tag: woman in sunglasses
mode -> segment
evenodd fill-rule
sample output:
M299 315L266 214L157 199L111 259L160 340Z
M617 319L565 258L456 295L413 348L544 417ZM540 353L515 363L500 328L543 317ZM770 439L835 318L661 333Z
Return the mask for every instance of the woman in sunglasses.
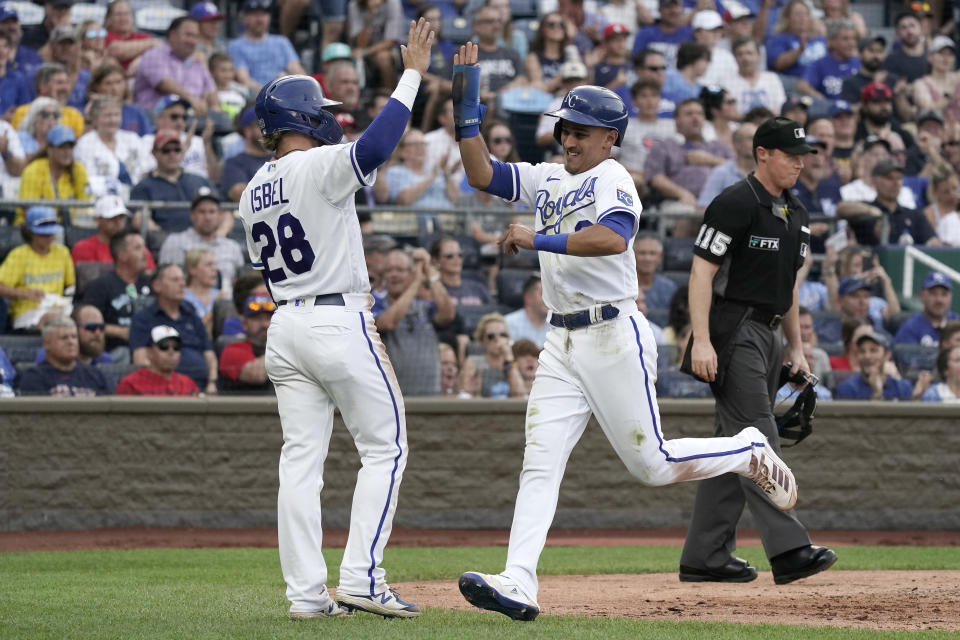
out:
M106 38L107 32L105 28L97 22L92 20L82 22L77 32L80 45L80 67L92 72L107 63L117 64L115 60L106 54Z
M525 68L531 86L553 93L559 89L562 83L562 79L559 72L564 59L564 49L572 42L566 31L563 17L557 12L552 12L545 15L539 25L530 45L530 50L526 57Z
M196 313L203 321L209 335L212 335L213 306L221 291L217 288L218 270L213 253L207 249L195 248L186 252L184 260L184 270L187 276L187 284L184 296L184 301L192 305Z
M20 123L18 131L18 136L25 155L25 163L28 164L37 157L45 150L47 145L46 138L47 133L55 126L61 123L62 112L61 106L55 99L48 97L38 97L31 103L23 119Z
M475 397L494 398L523 397L526 392L522 377L515 364L510 337L504 317L498 313L490 313L480 318L473 339L484 348L484 355L473 355L466 358L461 374L461 388Z

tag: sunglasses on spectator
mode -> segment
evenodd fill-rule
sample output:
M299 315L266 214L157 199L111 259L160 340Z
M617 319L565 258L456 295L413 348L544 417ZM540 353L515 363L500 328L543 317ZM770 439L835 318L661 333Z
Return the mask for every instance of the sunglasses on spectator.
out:
M51 118L51 117L59 119L61 116L61 112L49 111L40 111L38 114L39 117L44 118Z
M186 120L187 116L185 113L169 113L165 116L171 120Z
M263 301L259 302L255 301L246 305L246 310L253 312L272 312L276 310L276 304L272 301Z
M491 144L502 144L507 143L512 144L514 140L510 137L495 137L491 139Z
M455 258L462 257L462 253L448 253L441 256L445 259L450 259Z
M179 352L183 348L179 342L171 341L167 342L163 342L156 345L157 349L165 352L171 350Z
M90 29L85 32L85 37L89 39L98 38L105 38L108 32L104 29Z
M503 332L498 333L500 334L494 333L487 333L486 336L487 340L492 340L498 338L496 337L508 338L510 337L509 333Z
M182 147L166 147L156 151L162 154L166 155L176 153L182 153Z
M645 70L653 72L659 72L664 71L668 68L664 65L665 66L644 66Z
M105 323L84 323L80 325L84 330L92 332L101 331L105 331Z

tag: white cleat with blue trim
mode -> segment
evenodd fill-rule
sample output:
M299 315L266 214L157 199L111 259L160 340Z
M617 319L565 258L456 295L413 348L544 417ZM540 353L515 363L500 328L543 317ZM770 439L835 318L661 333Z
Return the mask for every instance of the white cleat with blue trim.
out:
M341 607L336 603L331 600L325 607L316 610L308 611L300 611L291 609L288 614L289 618L295 621L318 618L330 618L349 617L353 613Z
M392 588L376 596L347 594L338 592L336 596L336 602L345 610L350 613L357 610L380 615L386 618L408 618L420 616L421 612L417 605L401 600Z
M740 432L739 436L750 440L753 444L753 456L751 460L748 478L758 485L761 489L778 508L785 511L793 508L797 500L797 486L793 473L772 449L766 437L756 427L747 427Z
M515 620L526 621L533 621L540 612L539 605L527 596L517 584L510 579L502 575L492 575L475 572L466 572L460 576L458 583L459 589L467 601L479 608L495 611L506 615Z

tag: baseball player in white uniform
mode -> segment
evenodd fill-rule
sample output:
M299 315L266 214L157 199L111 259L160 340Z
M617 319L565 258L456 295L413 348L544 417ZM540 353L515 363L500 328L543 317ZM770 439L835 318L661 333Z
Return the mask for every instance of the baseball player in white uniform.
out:
M421 78L428 66L434 34L423 20L411 24L407 45L401 47L405 70L391 99L365 133L356 142L340 144L344 133L333 116L322 108L340 103L325 99L318 83L308 76L286 76L264 86L256 100L256 115L267 146L277 154L248 182L239 205L252 264L262 271L278 308L269 327L265 364L277 395L284 439L279 468L278 523L280 557L292 619L342 616L358 609L389 617L414 617L421 613L415 604L405 602L387 585L380 563L391 529L407 453L404 405L394 373L370 312L370 290L353 193L375 181L377 167L389 157L406 127ZM327 570L321 551L321 477L333 426L334 408L338 408L362 458L351 511L351 522L335 601L326 590Z
M513 223L499 241L508 253L522 248L539 250L544 300L549 309L549 331L529 400L525 427L526 445L505 570L497 576L470 571L461 575L458 586L467 600L478 607L500 612L518 620L532 620L538 615L536 567L554 515L565 464L593 413L626 468L645 485L658 486L733 472L754 479L780 509L790 509L796 501L796 486L790 469L772 452L760 431L750 426L734 437L666 439L662 430L655 392L657 348L648 323L635 305L638 289L632 245L642 207L629 173L609 155L623 137L628 113L621 99L608 89L592 86L577 87L567 94L559 110L548 114L558 118L554 136L564 149L564 164L503 163L492 161L478 130L483 113L477 98L476 46L468 42L454 57L455 113L464 168L471 186L528 206L535 214L535 229Z

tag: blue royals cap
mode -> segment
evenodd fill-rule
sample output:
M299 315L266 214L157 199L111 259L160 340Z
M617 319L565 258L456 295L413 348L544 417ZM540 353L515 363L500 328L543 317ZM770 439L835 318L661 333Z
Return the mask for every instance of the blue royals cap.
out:
M846 113L855 113L851 104L844 100L836 100L830 105L829 114L830 117Z
M872 286L859 276L847 276L841 280L838 286L838 295L846 295L862 289L870 290Z
M190 109L190 102L175 94L169 94L161 97L157 102L154 108L154 112L158 114L172 105L179 104L183 105L185 109Z
M945 287L948 291L952 290L952 282L942 272L931 272L923 279L922 288L925 290L938 286Z
M50 130L47 134L47 142L54 147L58 147L68 142L75 143L76 139L75 133L71 127L64 125L59 125L50 129Z
M5 3L0 4L0 22L6 21L11 19L19 21L19 17L17 11L13 8L9 6Z
M198 2L191 7L189 14L190 16L199 21L208 20L218 20L226 18L219 10L218 6L212 2L206 1L204 2Z
M39 235L53 235L63 232L64 228L58 222L57 212L54 208L47 206L33 206L28 209L25 216L26 226L33 233Z

